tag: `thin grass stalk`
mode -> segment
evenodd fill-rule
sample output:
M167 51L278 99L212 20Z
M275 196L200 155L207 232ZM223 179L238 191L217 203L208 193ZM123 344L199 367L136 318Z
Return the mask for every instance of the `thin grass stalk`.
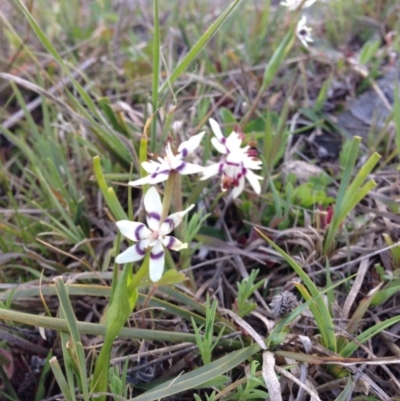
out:
M77 370L81 389L83 393L83 397L85 401L89 400L86 363L84 351L81 340L76 318L69 297L67 290L62 277L55 278L55 284L63 313L68 324L69 332L71 336L68 347L72 355L72 359Z
M155 116L158 106L158 95L160 68L160 34L159 15L158 0L153 0L153 17L154 21L153 44L153 64L152 87L152 112ZM151 125L151 150L154 154L156 152L157 138L157 118L153 118Z
M102 172L100 158L98 155L93 158L93 167L97 182L105 200L111 211L117 220L124 220L128 219L128 218L119 201L113 189L112 188L108 188L104 176Z
M160 86L158 91L160 95L164 93L169 86L170 89L175 82L185 71L188 67L214 35L222 25L233 12L237 7L242 0L235 0L211 25L190 50L180 63L175 68L165 82Z
M394 94L393 115L393 120L395 125L396 135L396 145L399 158L400 158L400 102L399 87L398 80L396 80L395 83Z
M63 373L56 357L54 357L50 359L49 363L58 385L60 389L66 400L67 401L75 401L75 392L71 393L70 389Z

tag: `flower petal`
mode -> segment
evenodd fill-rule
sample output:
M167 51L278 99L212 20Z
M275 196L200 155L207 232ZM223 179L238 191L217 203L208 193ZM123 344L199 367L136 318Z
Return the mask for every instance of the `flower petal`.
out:
M218 152L222 154L226 154L228 151L226 146L217 139L218 138L213 137L212 139L211 137L211 142L214 147ZM224 139L225 141L225 138Z
M122 220L115 223L122 235L129 239L133 241L139 241L148 238L151 232L143 223L128 221L130 220Z
M173 166L175 159L180 160L182 158L180 154L175 155L173 151L172 152L171 144L169 141L165 149L165 155L164 159L158 159L164 164L166 168L171 169L169 170L173 169Z
M123 252L116 256L115 262L119 264L123 264L133 262L140 260L144 257L146 253L146 249L148 244L148 240L144 240L128 248Z
M146 193L144 200L144 206L146 211L147 221L148 227L153 231L158 231L160 223L162 211L162 205L160 195L155 187L150 187Z
M217 121L212 118L210 118L209 121L210 125L215 136L219 141L219 142L223 143L225 140L225 138L223 134Z
M231 193L232 197L233 198L237 198L242 192L244 188L245 182L244 176L243 175L239 178L238 179L238 185L234 187Z
M249 182L256 193L259 194L261 193L261 189L260 180L262 180L264 178L260 176L253 173L251 170L247 169L245 173L245 176Z
M152 180L151 175L147 175L147 176L141 178L133 181L128 182L128 185L131 186L138 186L148 184L150 184L151 180Z
M227 148L229 152L234 152L240 148L242 144L242 140L239 135L239 134L234 131L226 138L226 148Z
M262 168L262 164L261 160L251 158L246 155L246 157L242 159L243 161L243 166L246 168L254 170L255 169L260 169Z
M217 163L203 168L203 175L200 180L205 180L210 178L221 173L223 168L224 163Z
M128 183L128 185L133 186L137 186L147 184L154 185L163 181L167 180L171 169L168 164L161 159L160 163L155 161L145 162L142 163L142 166L149 175Z
M296 34L299 39L306 48L308 48L308 42L313 42L313 37L312 39L311 34L312 28L308 27L306 23L307 21L305 16L303 16L299 21L296 28Z
M174 165L173 169L182 175L196 174L197 173L203 172L204 168L201 166L183 161L184 160L176 160L174 164Z
M162 241L163 245L169 249L177 251L180 251L181 249L185 249L189 246L188 245L187 243L183 243L179 240L176 238L172 236L167 236L162 239Z
M156 241L150 253L149 270L150 281L156 282L159 281L162 276L164 270L165 260L165 252L162 245L161 241Z
M153 174L154 173L162 167L162 164L153 160L149 161L144 161L141 165L145 171L149 174Z
M198 148L203 137L205 133L206 132L202 132L200 133L190 137L187 141L182 142L178 148L178 152L183 156L181 157L185 157L190 154L196 149Z
M159 229L159 234L164 235L169 234L173 229L179 225L184 217L195 205L193 204L183 211L174 213L170 215L164 220Z

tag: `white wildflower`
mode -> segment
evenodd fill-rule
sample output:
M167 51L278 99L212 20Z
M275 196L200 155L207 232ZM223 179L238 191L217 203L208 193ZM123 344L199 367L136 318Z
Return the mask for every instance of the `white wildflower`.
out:
M156 187L150 187L147 192L144 198L144 206L146 211L147 223L148 228L143 223L124 220L118 221L116 224L122 235L136 243L125 250L116 257L116 263L122 264L141 260L150 249L149 274L150 278L153 282L157 282L162 276L164 270L165 258L165 254L164 247L177 251L187 248L187 244L180 241L175 237L166 235L174 230L181 222L183 218L195 205L192 205L184 211L171 214L163 221L161 220L162 208L162 203Z

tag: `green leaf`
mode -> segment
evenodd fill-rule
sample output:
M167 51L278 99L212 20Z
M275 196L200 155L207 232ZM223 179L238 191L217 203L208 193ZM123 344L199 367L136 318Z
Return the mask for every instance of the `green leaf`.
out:
M375 40L373 41L368 41L365 43L360 51L359 56L359 62L361 65L365 65L369 63L373 58L376 54L381 45L381 40Z
M167 286L177 284L179 284L186 280L186 275L183 273L170 269L172 270L167 270L163 275L162 277L157 283L158 286Z
M196 388L197 389L215 387L219 387L224 385L230 381L230 377L224 375L220 375L194 388Z
M216 377L227 372L241 364L242 362L251 357L260 350L259 346L256 343L250 346L237 351L234 351L225 356L191 372L187 373L168 381L137 397L131 399L128 401L153 401L186 391L202 385L203 384L210 381Z

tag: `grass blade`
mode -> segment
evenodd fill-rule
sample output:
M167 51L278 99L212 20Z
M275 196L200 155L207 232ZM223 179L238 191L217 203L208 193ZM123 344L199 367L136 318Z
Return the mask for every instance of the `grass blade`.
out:
M311 297L315 298L315 307L310 306L311 310L316 313L314 317L323 338L324 345L329 349L336 352L336 343L335 332L333 322L328 309L318 289L312 281L299 265L277 245L260 231L256 228L260 235L282 256L298 275L306 285L309 294L303 291L303 286L299 285L299 289L303 294L307 302Z
M152 89L152 108L153 116L156 112L158 107L158 89L159 85L160 63L160 34L159 17L158 0L153 0L154 8L154 21L153 44L153 66ZM156 150L156 136L157 118L152 118L151 135L151 151L154 153Z
M128 401L153 401L179 393L197 387L234 368L239 365L248 358L254 355L260 348L256 343L250 346L237 351L234 351L223 357L189 373L184 374L177 378L168 381L137 397L131 399Z
M189 51L180 64L176 66L176 67L168 78L158 90L159 94L161 94L177 80L182 73L186 70L189 65L197 56L225 21L232 13L238 5L242 0L235 0L212 24Z

